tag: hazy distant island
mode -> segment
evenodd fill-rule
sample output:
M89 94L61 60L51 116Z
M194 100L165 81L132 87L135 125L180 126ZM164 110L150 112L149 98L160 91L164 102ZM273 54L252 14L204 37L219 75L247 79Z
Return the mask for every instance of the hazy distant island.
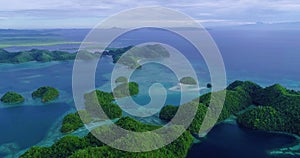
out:
M130 68L141 68L141 65L139 65L139 60L144 59L159 59L169 57L169 52L165 48L158 44L153 45L147 45L139 47L130 46L122 48L108 48L102 52L102 55L107 56L111 56L113 60L113 63L119 63L129 67ZM63 51L53 51L36 49L32 49L27 51L9 52L4 49L0 49L0 63L11 63L15 64L28 62L33 61L39 62L62 61L73 60L76 58L77 52L72 53ZM89 52L84 50L80 50L80 57L77 59L87 60L97 58L101 52ZM128 51L130 52L128 54L121 58L122 55Z
M192 77L182 77L178 82L178 84L170 88L169 89L169 90L176 91L198 91L202 89L204 89L207 87L199 87L197 81Z
M48 86L43 86L45 87L41 87L37 89L37 90L32 93L32 98L40 98L43 103L51 101L55 99L59 96L59 91L56 89L52 87Z
M22 95L15 92L10 91L10 92L5 93L1 98L1 102L8 104L17 104L22 103L26 100L25 99Z
M248 128L269 131L280 131L292 133L299 135L300 128L299 124L300 118L300 92L289 90L279 85L274 85L269 87L263 88L253 82L245 81L235 81L224 90L227 93L224 106L218 121L221 122L233 115L237 116L237 121L239 125ZM32 147L21 156L23 158L34 158L43 157L47 158L56 157L71 157L69 158L90 157L100 158L109 155L109 157L158 157L163 158L176 157L185 158L193 142L192 133L197 135L207 111L210 100L211 92L200 97L198 102L193 101L180 106L188 106L192 103L198 105L198 109L195 117L187 131L172 143L162 148L148 152L134 153L121 151L110 147L106 145L97 139L90 133L82 138L75 136L66 136L61 139L49 147ZM111 93L103 92L99 90L86 94L85 98L87 111L97 113L97 105L94 101L99 101L106 114L111 118L120 118L115 124L125 129L138 132L143 132L160 128L160 126L157 126L144 124L127 116L122 118L122 111L117 105L113 103L113 97ZM162 108L158 116L163 120L170 121L174 116L179 108L176 106L168 105ZM64 122L70 123L77 127L68 131L73 131L84 124L80 121L78 113L65 116ZM112 136L115 131L106 125L105 130L109 130ZM97 127L94 132L101 134L101 127ZM89 122L91 117L84 112L87 119L83 122ZM91 98L96 91L97 99ZM148 145L146 140L142 145ZM156 141L164 141L162 138ZM251 109L252 105L257 105ZM137 144L128 144L132 146ZM220 93L221 91L212 93Z
M7 51L3 49L0 49L0 63L21 63L33 61L41 62L58 61L71 60L75 59L76 55L77 54L61 51L55 51L43 50L33 49L28 51L10 52Z
M197 83L195 79L191 77L184 77L180 79L180 83L183 84L192 85L196 85Z
M152 45L139 46L137 47L131 46L115 49L117 48L111 48L104 51L103 54L104 55L112 56L113 62L113 63L117 63L125 65L129 67L130 68L141 68L141 66L139 63L140 60L158 59L166 58L170 56L169 51L162 46L158 44L154 44ZM126 55L122 56L122 55L127 52L128 52Z

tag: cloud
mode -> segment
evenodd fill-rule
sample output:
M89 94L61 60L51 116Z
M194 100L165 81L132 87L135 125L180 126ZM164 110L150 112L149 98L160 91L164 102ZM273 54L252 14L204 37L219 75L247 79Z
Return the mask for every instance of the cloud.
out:
M0 20L4 20L8 19L8 17L0 17Z
M168 0L164 1L156 0L146 0L142 1L138 0L120 0L116 1L106 0L50 0L52 1L46 0L10 0L8 1L0 1L0 17L11 17L8 19L0 18L1 22L0 27L6 25L2 22L6 22L12 24L11 28L20 26L12 26L18 24L15 20L25 19L33 22L37 20L47 21L65 19L78 19L73 21L74 27L83 25L79 20L86 19L95 20L86 25L86 27L91 27L90 24L95 23L104 18L123 10L137 7L148 6L162 6L172 8L183 12L188 15L205 23L226 23L230 24L235 23L246 23L260 21L264 21L273 22L286 20L287 21L300 21L300 0L198 0L200 1L188 0L183 1L175 0ZM64 24L57 24L57 27L64 27ZM73 22L68 22L68 26ZM37 27L40 24L36 23Z

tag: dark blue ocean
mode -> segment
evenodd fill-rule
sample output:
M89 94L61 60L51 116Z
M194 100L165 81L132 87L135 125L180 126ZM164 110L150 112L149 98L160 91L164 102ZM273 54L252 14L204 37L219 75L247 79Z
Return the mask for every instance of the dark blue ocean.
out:
M20 64L0 64L0 95L8 91L15 91L25 96L27 100L22 104L15 106L0 104L0 157L22 153L28 148L35 145L50 145L64 135L59 132L61 121L64 115L71 112L75 109L72 97L72 78L73 60L64 62L58 62L40 63L32 62ZM228 83L237 80L249 80L264 86L279 83L288 88L300 91L300 30L270 29L244 29L237 27L233 28L213 28L208 30L215 41L221 52L225 65ZM268 133L243 129L231 122L217 125L201 142L192 147L188 157L192 158L197 157L205 158L222 157L230 158L251 157L275 157L269 154L269 151L294 144L296 139L290 135ZM189 42L175 34L162 30L154 29L143 29L127 33L113 42L110 47L120 47L139 44L145 42L159 42L171 45L184 54L189 60L196 71L201 87L210 82L209 72L202 57ZM147 91L151 84L157 82L162 83L166 89L177 85L177 80L173 73L164 66L156 64L148 64L140 70L136 70L131 79L140 83L142 92L133 99L141 104L145 104L150 101ZM110 75L114 65L110 57L103 57L98 65L95 81L97 88L106 91L110 91ZM61 96L55 101L45 105L36 100L31 99L30 95L36 88L47 85L60 89ZM50 30L51 35L60 39L79 42L83 40L88 30ZM80 47L77 43L47 46L23 46L4 48L11 51L27 50L33 48L53 50L62 50L73 52ZM165 104L179 105L180 92L168 91L168 97ZM25 33L12 30L2 30L0 33L12 36L20 36ZM149 118L140 118L147 123L159 123L157 116ZM36 36L41 36L49 30L34 31ZM208 92L204 90L201 94ZM30 35L30 31L25 32Z

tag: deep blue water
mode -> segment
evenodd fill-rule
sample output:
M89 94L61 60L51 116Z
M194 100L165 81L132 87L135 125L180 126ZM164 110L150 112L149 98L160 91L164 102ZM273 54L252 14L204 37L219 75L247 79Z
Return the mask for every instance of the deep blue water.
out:
M294 142L295 140L292 136L282 135L283 134L266 133L266 132L250 130L241 128L234 124L227 124L223 123L216 126L211 131L204 140L203 142L193 145L189 152L188 158L246 158L253 158L255 157L260 158L264 158L271 157L266 151L275 149Z
M69 105L62 103L52 103L47 105L39 106L34 106L20 107L4 108L0 109L0 119L2 120L0 123L1 131L0 140L0 144L7 144L13 142L17 144L20 148L24 148L29 147L33 144L37 144L43 139L45 135L49 130L53 123L63 114L71 107Z
M240 29L238 28L234 29L217 28L209 30L209 32L216 43L222 55L226 69L227 77L230 82L237 79L248 80L254 81L266 86L272 83L280 83L287 87L299 90L300 72L299 68L300 66L299 60L300 54L300 29L295 30L275 29ZM203 59L191 44L181 37L173 33L166 31L146 29L142 29L132 33L130 32L125 35L124 39L119 39L118 44L121 43L127 45L131 43L136 44L152 41L165 43L177 49L187 57L192 63L195 69L207 71L207 67L205 67ZM195 65L197 62L200 66ZM208 74L202 76L207 76ZM296 84L291 84L292 82Z
M48 139L47 134L55 132L52 128L59 125L61 117L67 112L75 108L72 99L72 89L71 85L73 61L63 62L37 63L33 62L21 64L0 64L0 93L1 95L8 91L12 90L20 93L27 98L24 104L14 107L0 103L0 150L7 150L7 144L12 144L17 146L17 151L22 150ZM299 60L300 44L300 30L253 30L211 29L210 33L218 45L224 59L229 83L235 80L251 80L263 86L271 85L275 83L279 83L291 89L300 90L300 64ZM244 157L267 157L266 150L274 149L283 145L291 143L294 139L289 136L278 134L271 134L242 129L234 125L222 124L217 126L208 134L207 138L202 143L194 145L190 152L189 157L231 157L235 158ZM202 58L188 42L175 35L159 30L154 33L148 30L139 30L139 32L130 33L115 41L112 45L124 46L142 43L148 40L152 41L167 43L175 47L186 55L193 65L201 82L199 86L205 86L210 80L209 74ZM174 74L164 67L159 65L152 64L144 67L134 73L131 79L141 84L141 94L134 98L138 103L147 104L150 100L147 90L150 85L155 82L161 82L167 89L177 84ZM60 97L53 103L42 105L39 101L31 100L30 95L37 87L48 85L58 88L61 92ZM107 57L103 57L98 67L96 74L96 87L102 90L110 91L110 73L113 67L112 60ZM56 31L51 31L51 36L61 36L66 40L72 40L79 41L83 39L85 31L81 31L78 36L74 35L77 31ZM179 105L179 92L168 91L168 96L166 104ZM61 48L75 51L78 45L57 45L53 46L38 47L36 48L55 50ZM30 49L36 47L12 47L8 49L15 51L25 49ZM151 118L141 119L146 122L159 122L156 116ZM0 157L6 154L0 151Z

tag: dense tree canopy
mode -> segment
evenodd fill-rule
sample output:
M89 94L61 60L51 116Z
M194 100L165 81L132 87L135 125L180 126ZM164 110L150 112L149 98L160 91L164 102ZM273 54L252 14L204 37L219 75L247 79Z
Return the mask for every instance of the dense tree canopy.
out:
M28 150L22 155L21 154L20 158L51 158L51 152L52 154L51 148L47 147L39 147L36 146L32 147Z
M276 126L271 125L261 125L257 127L249 126L249 122L253 122L257 119L260 119L259 115L251 115L247 112L243 115L239 116L240 124L247 127L256 129L257 128L266 130L271 131L283 131L293 133L300 135L300 93L292 90L289 90L278 84L272 85L261 90L256 97L253 97L253 102L258 105L266 106L270 106L277 111L278 115L273 115L280 119L280 125L276 124ZM255 110L249 112L256 113L262 113L260 108L253 109ZM268 126L270 127L264 127Z
M24 102L24 100L25 100L23 96L15 92L9 92L5 93L1 98L1 100L3 103L12 104L16 104Z
M84 126L83 122L81 120L79 115L77 114L79 113L73 113L75 114L71 113L73 114L69 114L65 116L63 120L61 130L59 130L63 133L71 132L79 128Z
M111 119L120 118L122 115L122 110L117 104L113 103L114 99L112 93L102 92L104 91L102 91L97 90L86 94L85 93L84 99L85 97L85 106L88 113L92 115L92 117L95 117L99 119L106 119L106 117L104 117L104 114L108 116L107 117ZM102 108L103 111L102 112L100 108Z
M282 131L294 133L300 135L300 107L300 93L292 90L288 90L279 85L275 85L265 88L263 88L254 83L247 81L236 81L228 86L226 90L226 94L225 102L218 121L222 121L232 115L237 115L237 121L239 125L249 128L270 131ZM190 126L180 137L168 145L162 148L148 152L144 152L138 153L121 151L110 147L101 142L91 133L82 138L73 136L68 136L61 139L50 147L33 147L26 152L21 157L25 158L45 157L69 157L73 158L86 157L98 158L103 157L145 158L145 157L154 158L158 157L162 158L185 157L192 142L192 138L191 133L198 133L208 109L212 98L218 100L218 96L224 92L224 91L210 93L204 95L199 98L199 103L197 100L181 105L189 107L195 105L198 107L195 117ZM99 102L104 110L110 118L120 118L115 124L130 131L140 132L151 131L160 128L160 126L148 125L140 122L129 117L121 117L122 111L117 105L112 103L114 99L111 93L97 91L85 95L87 109L95 112L97 108L92 106L95 102ZM135 141L139 144L133 144L127 141L121 141L126 138L133 139L126 134L118 135L113 126L108 125L93 129L93 134L98 134L104 137L114 137L114 144L127 145L133 149L138 146L145 147L152 145L146 138L143 142ZM159 117L166 121L170 121L175 115L178 110L176 106L169 105L162 108ZM66 118L67 122L74 122L79 124L78 115L74 114ZM156 143L160 143L166 141L161 137L153 137ZM177 130L176 126L170 126L171 130ZM253 108L248 108L252 104L259 105ZM213 108L211 113L215 112ZM92 97L94 95L97 97Z
M55 99L59 96L59 91L56 89L52 87L48 86L43 86L45 87L41 87L37 89L37 90L32 93L32 97L35 98L41 98L42 103L43 102L47 102L51 101Z
M255 129L270 131L280 131L284 125L283 122L284 121L282 117L278 111L272 107L268 106L259 106L255 108L250 110L249 110L238 116L237 122L241 125L248 128Z
M224 104L220 115L218 121L222 121L226 119L231 115L235 115L240 111L246 108L252 104L252 100L250 95L251 90L252 89L248 87L252 87L256 86L256 84L249 82L241 82L241 84L232 83L235 85L230 85L226 91L226 95ZM199 98L198 108L195 117L190 126L189 129L191 132L197 134L199 131L202 124L204 118L207 112L211 98L211 93L209 93L204 95ZM178 107L169 105L162 108L160 112L159 117L164 120L169 121L174 117L177 111ZM214 92L216 98L213 98L217 101L215 102L219 102L217 97L223 93L223 91L219 91L221 92ZM183 104L185 105L180 105L183 106L191 106L188 104ZM212 109L212 113L217 112ZM220 105L214 105L217 106L222 106Z
M159 114L159 118L166 121L170 121L175 115L178 110L178 107L170 105L166 105L168 106L164 106L161 110Z
M184 132L180 137L173 142L166 146L162 148L155 150L147 152L138 152L140 153L132 152L127 152L118 150L110 147L104 144L97 139L90 133L86 136L82 138L75 136L67 136L61 139L50 147L32 147L21 156L21 158L38 158L43 157L47 158L58 157L64 158L68 157L73 158L85 157L98 158L109 157L113 158L117 157L132 158L130 157L143 158L147 157L152 158L158 158L156 157L165 158L172 158L176 157L183 158L186 156L193 139L189 132ZM139 122L133 119L128 117L123 117L115 123L122 128L134 131L146 131L156 129L160 126L147 125ZM138 142L146 145L147 145L147 142ZM164 141L164 139L159 139L159 141ZM119 139L123 139L121 138L116 140L117 143Z
M102 92L104 91L102 91L97 90L92 92L85 94L85 102L86 110L81 110L75 113L69 114L66 116L64 118L61 129L61 132L65 133L74 131L81 127L83 127L84 123L90 123L93 119L93 117L97 119L105 119L104 114L106 114L108 118L112 119L119 118L122 116L122 111L120 107L117 104L113 103L114 99L112 93ZM131 93L135 94L136 93L138 92L138 87L137 83L131 83L130 81L129 85L131 88ZM99 105L102 108L103 112L99 109Z
M79 128L84 126L84 123L90 123L92 120L92 118L89 113L85 110L80 110L80 111L66 115L63 120L61 130L59 130L63 133L71 132L77 130Z

